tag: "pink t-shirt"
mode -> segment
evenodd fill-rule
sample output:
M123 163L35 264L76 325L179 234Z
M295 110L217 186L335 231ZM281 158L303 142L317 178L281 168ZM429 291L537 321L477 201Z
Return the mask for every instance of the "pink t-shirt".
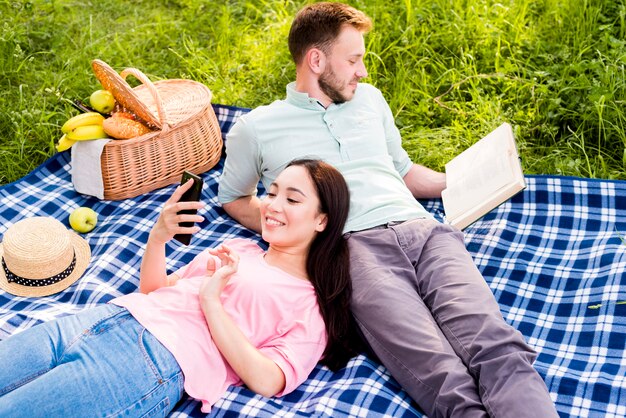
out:
M226 243L240 255L238 272L232 276L223 291L221 297L224 308L252 344L278 365L285 375L286 383L284 390L278 396L291 392L306 379L322 356L327 340L324 322L320 314L314 289L310 282L292 276L277 268L268 265L263 258L264 252L256 243L243 239L233 239ZM212 339L199 302L198 292L206 272L207 259L212 256L206 250L196 256L193 261L176 272L181 279L174 286L161 288L148 294L134 293L114 299L112 303L127 308L135 318L159 340L176 358L185 376L184 388L191 397L202 401L202 411L208 413L215 402L222 396L229 385L242 385L241 380L222 356Z

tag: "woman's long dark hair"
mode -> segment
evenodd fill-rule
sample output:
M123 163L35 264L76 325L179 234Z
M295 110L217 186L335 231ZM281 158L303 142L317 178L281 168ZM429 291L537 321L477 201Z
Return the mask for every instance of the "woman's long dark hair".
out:
M306 268L309 278L315 289L321 314L325 323L328 340L321 362L332 370L335 371L345 366L348 360L357 354L360 346L360 341L350 309L350 301L352 290L349 268L349 255L347 243L343 236L343 231L348 214L350 198L347 184L339 171L327 163L312 159L299 159L291 162L288 166L302 166L308 171L320 200L320 212L327 214L327 224L324 230L316 235L311 245L307 259Z

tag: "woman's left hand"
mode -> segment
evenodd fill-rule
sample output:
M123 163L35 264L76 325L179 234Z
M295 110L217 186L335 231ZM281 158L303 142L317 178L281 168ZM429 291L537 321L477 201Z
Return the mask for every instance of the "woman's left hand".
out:
M211 337L218 349L235 372L250 389L264 396L273 396L285 388L285 376L280 367L270 358L253 345L226 310L221 301L220 295L232 276L238 269L239 255L224 244L217 248L209 250L211 254L217 256L222 264L216 269L216 260L212 257L207 263L207 271L199 292L200 303Z
M222 291L228 282L230 278L238 269L239 255L226 245L220 245L218 248L208 250L211 254L217 256L220 260L221 264L220 268L216 269L215 260L211 257L207 263L207 269L206 276L200 288L199 294L203 302L210 303L220 302L220 296Z

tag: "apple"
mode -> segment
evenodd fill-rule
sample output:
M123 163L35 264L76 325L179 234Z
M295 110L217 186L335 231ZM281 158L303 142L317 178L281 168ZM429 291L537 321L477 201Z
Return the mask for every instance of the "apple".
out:
M90 208L86 207L79 207L72 211L69 217L69 221L71 228L80 233L87 233L93 230L96 225L98 220L98 216L96 212Z
M92 93L89 100L91 107L100 113L109 114L114 108L116 102L114 96L110 91L106 90L97 90Z

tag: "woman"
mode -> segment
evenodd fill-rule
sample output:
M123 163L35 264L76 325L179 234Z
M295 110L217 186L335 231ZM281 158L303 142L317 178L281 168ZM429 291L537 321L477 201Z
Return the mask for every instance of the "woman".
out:
M319 359L332 368L342 367L353 353L349 342L352 328L349 312L350 285L347 247L342 234L349 207L349 193L343 177L330 165L314 160L298 160L291 163L272 184L260 207L263 222L262 237L270 244L266 253L252 241L235 239L201 253L189 264L168 276L165 267L165 245L176 233L196 233L199 227L181 228L178 222L198 222L203 219L197 215L177 215L182 209L200 209L202 202L178 202L183 193L191 187L192 180L180 186L166 203L149 237L140 272L140 292L116 298L111 303L29 329L0 343L0 416L31 416L39 410L50 416L73 414L77 416L125 415L166 415L183 396L183 391L202 402L202 411L207 413L229 385L245 384L252 390L264 396L282 395L291 391L305 380Z

